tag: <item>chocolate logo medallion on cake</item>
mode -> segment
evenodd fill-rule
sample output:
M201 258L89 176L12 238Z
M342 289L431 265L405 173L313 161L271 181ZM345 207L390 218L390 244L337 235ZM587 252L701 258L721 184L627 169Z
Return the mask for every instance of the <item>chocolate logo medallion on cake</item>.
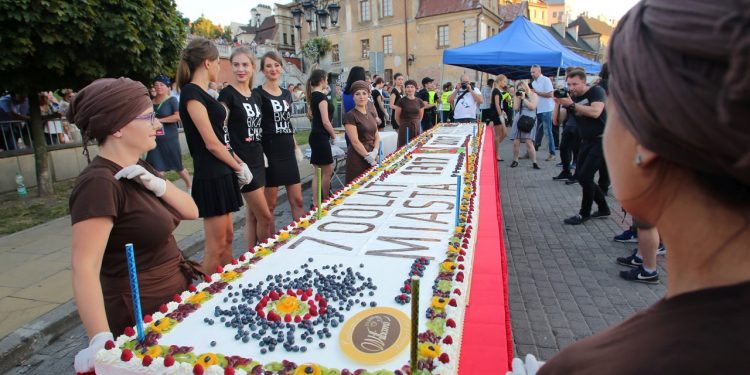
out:
M363 311L346 321L340 334L340 343L345 354L356 361L367 364L378 364L388 362L403 351L409 345L410 323L408 316L399 310L392 308L378 307Z

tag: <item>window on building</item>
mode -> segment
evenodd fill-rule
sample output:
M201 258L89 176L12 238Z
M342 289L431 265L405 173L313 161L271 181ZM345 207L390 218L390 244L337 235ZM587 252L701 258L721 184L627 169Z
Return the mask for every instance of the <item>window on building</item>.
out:
M332 47L332 61L334 62L338 62L340 61L340 57L339 46L338 44L334 44Z
M360 16L360 21L362 22L366 22L371 20L370 9L370 1L368 0L360 0L359 6Z
M440 48L448 48L449 46L449 29L448 25L440 25L442 26L438 26L438 33L437 37L438 41L437 47Z
M393 4L392 0L382 0L382 16L385 17L393 16Z
M361 41L361 49L362 53L361 57L366 60L369 56L370 46L369 39L364 39L362 40Z
M293 34L291 34L291 45L293 46L297 45L295 43L295 35Z
M551 17L556 18L557 18L557 12L553 12L553 16Z
M393 53L392 42L392 36L390 35L385 35L387 36L383 36L383 52L386 56Z
M393 74L393 70L391 69L385 69L384 72L384 78L385 82L391 82L392 80Z
M536 10L532 10L532 19L536 18Z
M284 45L288 45L288 35L287 33L283 33L283 43Z

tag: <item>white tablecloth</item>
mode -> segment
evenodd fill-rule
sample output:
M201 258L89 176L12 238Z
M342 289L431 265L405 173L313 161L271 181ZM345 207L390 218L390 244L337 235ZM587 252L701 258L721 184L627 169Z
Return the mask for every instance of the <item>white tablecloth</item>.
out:
M395 151L397 147L397 132L393 131L380 131L380 137L382 144L384 157ZM337 137L335 145L344 150L348 149L343 135Z

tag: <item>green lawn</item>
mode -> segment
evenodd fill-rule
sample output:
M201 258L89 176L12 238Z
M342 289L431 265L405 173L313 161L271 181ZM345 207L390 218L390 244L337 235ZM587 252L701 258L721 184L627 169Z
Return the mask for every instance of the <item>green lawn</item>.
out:
M309 129L307 130L299 130L295 133L294 134L295 139L298 145L301 145L308 144L308 143L310 131Z

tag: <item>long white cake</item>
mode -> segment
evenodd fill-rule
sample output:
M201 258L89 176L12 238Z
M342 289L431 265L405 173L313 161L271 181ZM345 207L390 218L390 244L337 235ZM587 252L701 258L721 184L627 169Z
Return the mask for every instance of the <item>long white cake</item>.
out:
M405 374L409 368L411 276L420 277L418 369L411 374L456 374L460 355L461 334L474 248L473 222L478 218L478 172L483 129L472 124L445 124L427 132L396 152L324 203L320 219L314 211L262 244L165 304L146 318L146 339L139 343L133 327L97 354L96 374ZM457 175L462 181L458 220L456 224Z

